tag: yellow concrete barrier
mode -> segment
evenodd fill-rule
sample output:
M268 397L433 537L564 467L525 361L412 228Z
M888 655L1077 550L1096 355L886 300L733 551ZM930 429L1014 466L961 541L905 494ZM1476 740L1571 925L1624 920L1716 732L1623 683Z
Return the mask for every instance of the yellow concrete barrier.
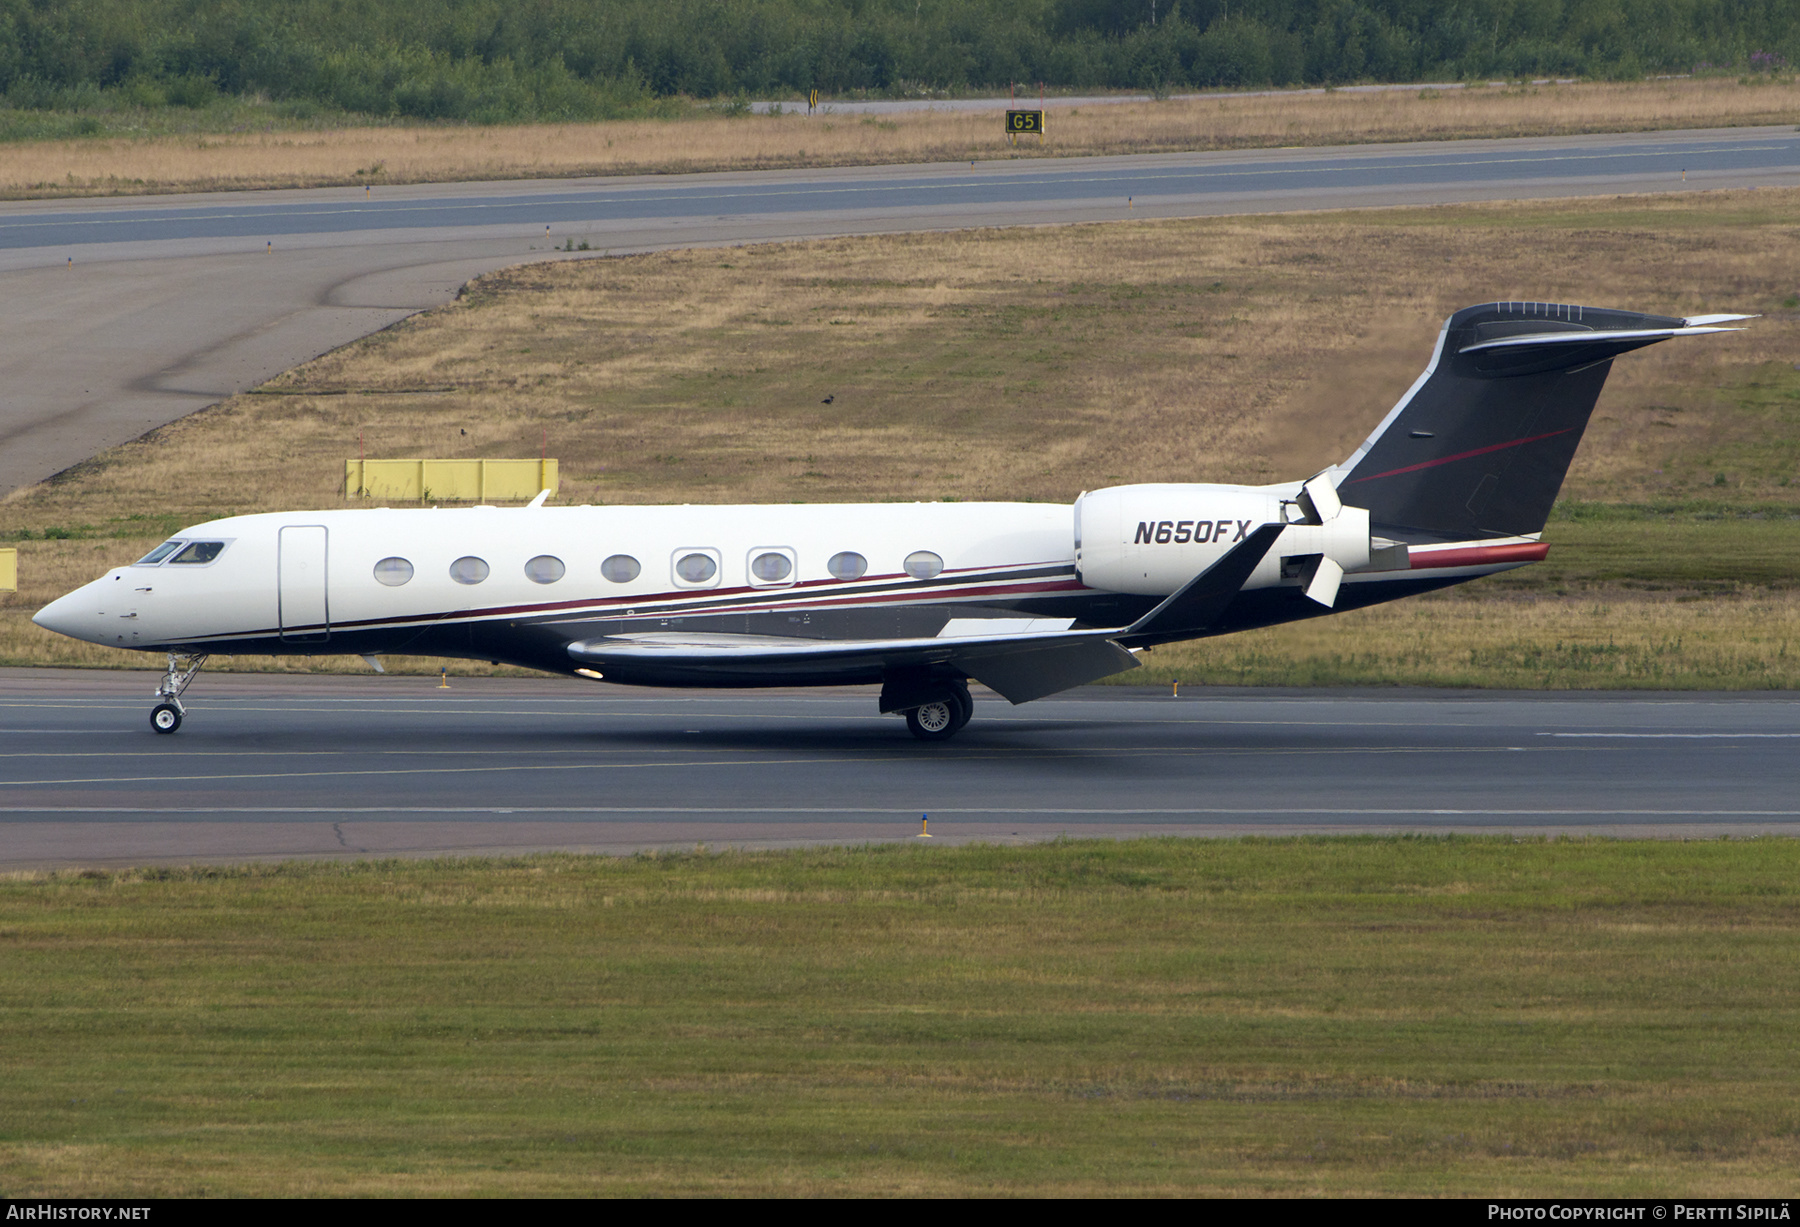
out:
M354 459L346 461L346 492L351 496L387 501L452 502L484 502L528 500L547 488L554 494L559 486L558 460L486 459Z
M18 554L16 547L0 548L0 591L16 591L18 578L17 558Z

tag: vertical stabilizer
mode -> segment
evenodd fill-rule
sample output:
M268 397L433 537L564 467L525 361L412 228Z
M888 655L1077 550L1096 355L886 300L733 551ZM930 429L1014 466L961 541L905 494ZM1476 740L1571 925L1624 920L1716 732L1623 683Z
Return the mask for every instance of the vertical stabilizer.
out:
M1372 523L1385 528L1447 539L1513 536L1542 531L1615 356L1671 337L1725 331L1718 325L1750 316L1708 316L1690 320L1560 304L1512 302L1465 307L1446 321L1430 366L1342 469L1337 492L1345 503L1369 509Z

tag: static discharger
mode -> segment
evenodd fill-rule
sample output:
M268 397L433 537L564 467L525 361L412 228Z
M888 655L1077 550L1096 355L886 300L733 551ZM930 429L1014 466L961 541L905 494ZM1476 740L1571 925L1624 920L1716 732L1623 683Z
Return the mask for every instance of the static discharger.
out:
M931 838L928 829L928 814L923 814L921 822L921 831L917 838Z

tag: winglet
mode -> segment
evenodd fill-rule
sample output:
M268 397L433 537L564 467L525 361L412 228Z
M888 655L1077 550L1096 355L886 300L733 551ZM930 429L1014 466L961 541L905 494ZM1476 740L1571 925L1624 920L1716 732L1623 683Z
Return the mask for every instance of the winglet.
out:
M526 505L527 509L543 507L552 492L550 489L543 489Z
M1284 530L1281 524L1264 524L1186 585L1124 631L1118 638L1157 637L1201 630L1213 623L1242 588Z

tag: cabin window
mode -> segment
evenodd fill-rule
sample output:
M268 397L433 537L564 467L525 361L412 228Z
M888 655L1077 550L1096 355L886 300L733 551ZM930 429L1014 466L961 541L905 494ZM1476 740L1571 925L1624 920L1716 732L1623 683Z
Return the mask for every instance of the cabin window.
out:
M527 578L537 584L549 584L560 580L566 573L565 564L558 558L548 555L540 555L529 560L524 567Z
M193 542L170 559L171 564L205 564L214 561L225 547L225 541Z
M750 563L750 571L753 585L779 585L792 582L795 566L792 552L784 549L774 549L754 553Z
M452 563L449 569L450 576L455 582L465 585L474 585L483 582L490 573L489 565L482 559L472 556L464 556Z
M615 583L627 583L637 578L641 572L641 566L638 560L631 556L619 554L607 557L601 565L601 574L608 580Z
M944 567L943 559L934 552L922 550L909 554L905 560L904 567L906 574L916 579L930 579L941 573Z
M858 579L866 573L868 565L866 558L861 554L850 551L836 553L828 560L827 569L834 578L845 581Z
M677 555L674 565L675 576L678 583L687 586L709 586L716 581L719 571L718 560L713 552L696 550Z
M182 540L173 540L162 543L133 565L155 565L160 563L184 544Z
M400 557L387 557L374 564L374 578L384 586L397 587L407 583L414 577L414 568L410 561Z

